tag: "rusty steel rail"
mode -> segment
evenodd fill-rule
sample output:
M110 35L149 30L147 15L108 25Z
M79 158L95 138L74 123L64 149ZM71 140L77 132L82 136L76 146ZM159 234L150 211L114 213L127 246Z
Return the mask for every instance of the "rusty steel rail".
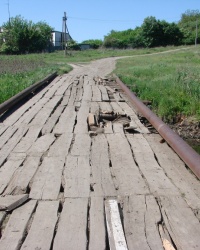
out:
M49 75L42 80L38 82L37 82L19 93L9 99L0 105L0 115L2 114L9 109L26 97L31 93L38 89L39 88L53 80L57 75L57 72L55 72L50 75Z
M194 150L177 134L172 130L158 117L146 106L141 102L117 76L115 76L116 80L116 82L120 85L121 89L125 92L132 104L136 107L153 126L158 132L167 142L180 157L185 163L193 172L200 180L200 155Z

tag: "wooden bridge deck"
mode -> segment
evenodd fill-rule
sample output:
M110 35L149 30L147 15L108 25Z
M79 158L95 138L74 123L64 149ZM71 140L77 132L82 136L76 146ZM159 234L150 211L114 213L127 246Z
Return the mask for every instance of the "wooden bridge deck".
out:
M146 249L150 250L167 249L200 249L200 185L198 180L186 169L185 165L166 143L160 143L161 137L157 134L151 134L147 128L140 122L133 108L122 93L115 91L113 83L103 83L93 76L68 74L57 78L47 87L28 101L0 123L0 206L1 210L0 215L1 231L0 250L31 249L79 250L84 249L96 250L111 249ZM92 123L93 115L88 125L88 113L99 115L111 116L115 114L121 115L119 119L109 121L102 117L100 126L96 128ZM122 123L130 117L131 129L125 130Z

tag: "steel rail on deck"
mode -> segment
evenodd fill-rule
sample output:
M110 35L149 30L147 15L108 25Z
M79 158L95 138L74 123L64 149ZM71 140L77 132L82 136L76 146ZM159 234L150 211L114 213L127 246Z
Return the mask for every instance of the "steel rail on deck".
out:
M57 72L54 72L46 77L42 80L38 82L37 82L19 93L9 99L0 105L0 115L2 114L9 109L26 97L31 93L33 92L44 85L51 81L57 76Z
M146 106L135 96L133 92L131 92L129 88L115 75L116 81L120 86L121 88L126 94L133 105L137 108L139 112L143 114L144 116L152 125L158 132L167 142L179 156L185 163L193 172L200 180L200 155L194 150L177 134L171 129L158 117Z

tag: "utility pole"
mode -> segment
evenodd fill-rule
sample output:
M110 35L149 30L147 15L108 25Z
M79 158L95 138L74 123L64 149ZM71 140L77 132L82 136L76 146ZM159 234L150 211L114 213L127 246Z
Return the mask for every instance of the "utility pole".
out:
M9 21L9 26L10 24L10 5L9 0L8 0L7 5L8 5L8 9Z
M66 33L67 27L66 23L67 19L66 12L64 12L63 22L62 29L62 49L64 50L64 54L66 57L66 39L67 41L66 37Z
M198 20L196 20L196 33L195 42L195 46L197 46L198 36Z

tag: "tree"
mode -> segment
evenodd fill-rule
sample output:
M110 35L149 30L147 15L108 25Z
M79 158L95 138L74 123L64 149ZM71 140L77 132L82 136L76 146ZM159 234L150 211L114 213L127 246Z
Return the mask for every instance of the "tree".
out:
M96 39L88 39L90 40L86 40L81 43L86 44L88 44L92 47L90 48L97 49L102 46L103 42L102 40Z
M52 29L49 25L44 22L39 22L35 24L31 21L28 21L24 19L20 16L16 16L15 18L11 18L10 21L7 22L3 24L3 32L0 37L0 51L4 53L11 54L20 54L25 53L40 52L44 50L50 46L51 34Z
M196 24L197 22L199 26L200 24L200 14L199 10L187 10L186 12L182 14L181 19L178 24L178 25L180 29L183 33L184 34L183 43L189 45L194 44L196 36ZM198 35L198 41L200 41L200 35Z

